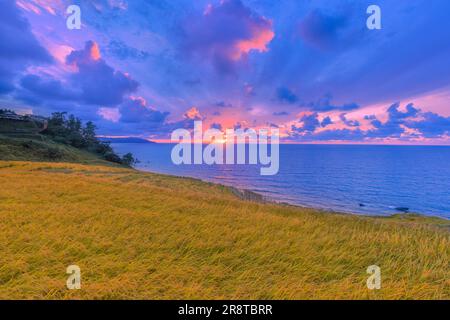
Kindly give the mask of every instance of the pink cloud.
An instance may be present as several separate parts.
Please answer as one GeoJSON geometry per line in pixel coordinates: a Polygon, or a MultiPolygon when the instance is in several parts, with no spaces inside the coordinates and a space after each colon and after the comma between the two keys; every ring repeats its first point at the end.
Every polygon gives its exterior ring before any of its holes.
{"type": "Polygon", "coordinates": [[[19,7],[26,11],[32,12],[35,14],[39,15],[41,14],[41,10],[35,5],[31,3],[24,1],[17,1],[16,3],[18,7],[19,7]]]}
{"type": "Polygon", "coordinates": [[[100,49],[97,43],[93,41],[86,42],[84,50],[72,51],[70,55],[68,55],[66,60],[67,64],[79,67],[85,65],[94,64],[101,59],[100,49]]]}
{"type": "Polygon", "coordinates": [[[98,112],[96,113],[106,120],[116,123],[120,121],[121,115],[119,109],[120,108],[99,108],[98,112]]]}
{"type": "Polygon", "coordinates": [[[260,15],[244,5],[240,0],[223,0],[217,5],[208,5],[201,17],[194,17],[186,23],[186,32],[187,36],[185,46],[188,53],[205,57],[213,61],[216,66],[222,69],[229,69],[231,63],[236,62],[248,56],[252,51],[259,52],[266,52],[269,44],[275,35],[272,29],[272,22],[268,19],[260,15]]]}
{"type": "Polygon", "coordinates": [[[54,16],[58,14],[64,14],[66,7],[61,0],[17,0],[16,3],[18,6],[27,11],[32,12],[40,16],[44,11],[54,16]]]}
{"type": "Polygon", "coordinates": [[[196,107],[192,107],[184,113],[184,117],[187,119],[194,120],[202,120],[203,118],[199,111],[196,107]]]}

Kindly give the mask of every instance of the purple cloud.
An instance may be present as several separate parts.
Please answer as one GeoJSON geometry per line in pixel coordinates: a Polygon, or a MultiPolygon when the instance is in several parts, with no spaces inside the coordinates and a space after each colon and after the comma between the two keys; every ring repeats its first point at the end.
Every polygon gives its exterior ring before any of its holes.
{"type": "Polygon", "coordinates": [[[446,117],[430,112],[426,112],[421,115],[422,119],[418,121],[412,122],[408,122],[407,125],[410,128],[418,130],[422,133],[424,137],[428,138],[432,138],[439,137],[445,135],[450,135],[450,117],[446,117]]]}
{"type": "Polygon", "coordinates": [[[68,89],[63,85],[61,81],[53,78],[52,77],[44,78],[40,76],[32,74],[28,74],[23,77],[20,82],[22,88],[28,91],[28,93],[35,96],[37,100],[72,100],[77,99],[77,93],[68,89]]]}
{"type": "Polygon", "coordinates": [[[212,123],[210,126],[211,130],[212,129],[222,130],[222,125],[218,123],[212,123]]]}
{"type": "Polygon", "coordinates": [[[282,112],[275,112],[274,111],[273,116],[287,116],[291,113],[284,111],[280,111],[282,112]]]}
{"type": "Polygon", "coordinates": [[[115,107],[121,104],[128,95],[136,91],[139,84],[128,75],[111,67],[101,58],[99,47],[95,42],[90,41],[85,44],[85,49],[72,51],[66,58],[67,65],[73,68],[74,72],[63,74],[59,80],[49,74],[27,74],[22,77],[20,83],[21,86],[15,94],[15,97],[32,105],[40,105],[44,103],[59,101],[65,101],[74,103],[81,106],[88,105],[94,105],[100,107],[115,107]]]}
{"type": "Polygon", "coordinates": [[[375,117],[371,116],[366,117],[366,119],[371,119],[371,122],[370,122],[375,129],[367,131],[367,136],[380,138],[391,137],[398,138],[405,133],[405,128],[407,123],[406,119],[411,117],[414,118],[420,113],[420,109],[414,108],[412,104],[407,105],[407,109],[405,112],[399,111],[400,103],[395,103],[387,109],[388,120],[384,123],[375,117]]]}
{"type": "Polygon", "coordinates": [[[314,111],[321,112],[326,112],[336,110],[349,111],[357,109],[361,106],[355,103],[348,103],[340,105],[338,104],[333,104],[332,101],[332,96],[331,94],[327,94],[322,97],[316,101],[308,103],[305,107],[306,107],[314,111]]]}
{"type": "Polygon", "coordinates": [[[50,54],[39,43],[33,34],[30,25],[16,6],[14,1],[8,0],[3,0],[0,4],[0,94],[5,94],[11,92],[15,89],[14,78],[25,69],[28,65],[32,64],[51,63],[53,60],[50,54]]]}
{"type": "Polygon", "coordinates": [[[148,106],[146,100],[140,97],[136,98],[131,98],[124,102],[119,108],[119,112],[121,116],[119,121],[126,123],[141,123],[158,125],[164,123],[166,119],[170,112],[162,112],[152,108],[148,106]]]}
{"type": "Polygon", "coordinates": [[[347,25],[347,19],[345,16],[337,15],[330,15],[320,10],[317,9],[312,11],[300,22],[299,31],[301,38],[309,45],[317,49],[326,50],[332,46],[338,35],[339,31],[347,25]]]}
{"type": "Polygon", "coordinates": [[[314,113],[310,114],[304,115],[300,118],[299,122],[303,125],[302,126],[292,125],[291,128],[294,133],[313,133],[316,129],[320,127],[321,125],[318,119],[318,115],[317,113],[314,113]]]}
{"type": "Polygon", "coordinates": [[[321,125],[323,127],[325,127],[329,125],[333,124],[333,122],[329,116],[326,117],[322,120],[321,125]]]}
{"type": "Polygon", "coordinates": [[[279,87],[277,90],[276,95],[277,99],[282,102],[290,104],[293,104],[297,102],[298,101],[298,97],[291,89],[284,87],[279,87]]]}
{"type": "Polygon", "coordinates": [[[346,125],[350,127],[356,127],[360,126],[360,122],[356,120],[350,120],[346,118],[346,113],[343,113],[339,115],[340,120],[346,125]]]}
{"type": "Polygon", "coordinates": [[[274,34],[271,21],[260,15],[244,5],[240,0],[223,0],[217,5],[209,5],[201,16],[193,16],[186,22],[184,26],[185,36],[184,48],[188,54],[196,55],[209,60],[214,64],[217,69],[226,72],[231,71],[235,63],[244,58],[252,51],[263,52],[268,51],[267,46],[273,38],[274,34]]]}
{"type": "Polygon", "coordinates": [[[76,68],[76,73],[72,75],[72,81],[82,89],[82,98],[85,103],[106,106],[115,106],[123,102],[124,96],[137,90],[139,83],[131,78],[128,74],[116,70],[107,64],[101,57],[98,45],[92,41],[87,41],[83,50],[74,51],[66,57],[67,64],[76,68]]]}
{"type": "Polygon", "coordinates": [[[350,128],[323,130],[319,132],[315,131],[320,127],[325,127],[333,123],[329,117],[325,118],[320,123],[317,113],[304,115],[299,121],[300,126],[292,125],[289,140],[310,141],[324,141],[328,140],[355,141],[365,141],[373,139],[395,138],[403,140],[409,140],[419,138],[441,138],[450,135],[450,117],[446,117],[430,112],[423,112],[412,104],[408,104],[405,111],[399,110],[401,104],[395,103],[386,110],[388,119],[384,122],[380,121],[375,115],[368,115],[363,118],[369,120],[374,129],[365,130],[359,129],[360,124],[358,121],[348,120],[345,114],[339,115],[342,122],[350,128]]]}

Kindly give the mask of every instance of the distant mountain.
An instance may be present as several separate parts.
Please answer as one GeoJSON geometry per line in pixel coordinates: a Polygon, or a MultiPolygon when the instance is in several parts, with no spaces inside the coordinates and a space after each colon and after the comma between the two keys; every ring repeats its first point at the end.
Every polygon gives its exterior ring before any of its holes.
{"type": "Polygon", "coordinates": [[[101,138],[97,138],[101,141],[113,143],[140,143],[145,144],[149,143],[150,144],[154,144],[155,142],[147,140],[142,138],[130,137],[123,138],[115,137],[99,137],[101,138]]]}

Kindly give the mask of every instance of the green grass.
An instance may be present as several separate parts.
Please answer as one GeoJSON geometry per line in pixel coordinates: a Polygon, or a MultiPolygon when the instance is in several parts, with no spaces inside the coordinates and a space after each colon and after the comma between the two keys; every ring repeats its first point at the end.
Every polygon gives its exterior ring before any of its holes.
{"type": "Polygon", "coordinates": [[[0,131],[1,133],[8,132],[36,133],[39,131],[39,127],[37,125],[34,121],[13,121],[5,119],[0,118],[0,131]]]}
{"type": "Polygon", "coordinates": [[[55,142],[45,136],[37,134],[33,135],[29,134],[4,135],[0,134],[0,160],[7,161],[38,161],[55,162],[66,162],[90,164],[96,164],[110,166],[114,166],[113,163],[101,159],[98,155],[66,145],[55,142]]]}
{"type": "Polygon", "coordinates": [[[231,189],[195,180],[140,172],[131,169],[62,163],[0,162],[0,298],[7,299],[241,299],[450,299],[450,237],[448,221],[411,215],[402,215],[391,218],[376,218],[337,214],[274,204],[266,204],[242,200],[231,189]],[[73,291],[66,288],[66,267],[73,264],[80,265],[82,274],[82,289],[73,291]],[[376,264],[382,269],[382,290],[371,291],[366,288],[367,266],[376,264]]]}

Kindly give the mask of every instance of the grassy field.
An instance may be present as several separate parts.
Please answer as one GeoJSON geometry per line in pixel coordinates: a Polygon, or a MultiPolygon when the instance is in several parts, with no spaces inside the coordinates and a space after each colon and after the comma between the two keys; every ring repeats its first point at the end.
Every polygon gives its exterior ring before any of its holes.
{"type": "Polygon", "coordinates": [[[139,172],[129,169],[78,164],[17,162],[2,161],[0,167],[0,299],[39,299],[340,299],[450,299],[450,241],[449,222],[409,215],[390,218],[373,218],[334,214],[287,206],[244,201],[227,188],[194,180],[139,172]],[[73,264],[80,266],[82,275],[82,290],[66,289],[66,267],[73,264]],[[379,265],[382,271],[382,289],[373,291],[368,290],[366,269],[370,265],[379,265]]]}
{"type": "Polygon", "coordinates": [[[13,161],[31,161],[66,162],[112,166],[118,166],[102,159],[97,155],[70,146],[55,142],[45,136],[36,134],[19,134],[15,137],[4,134],[0,134],[0,160],[13,161]]]}

